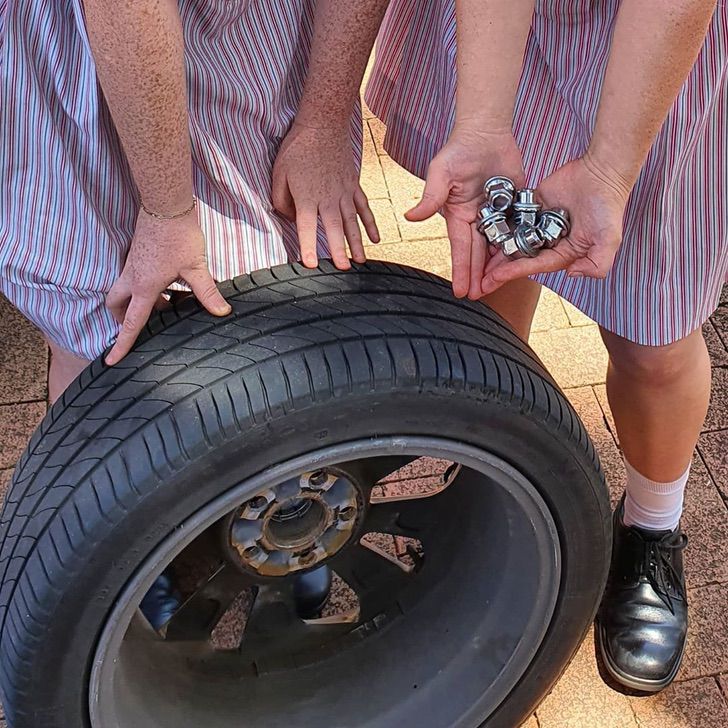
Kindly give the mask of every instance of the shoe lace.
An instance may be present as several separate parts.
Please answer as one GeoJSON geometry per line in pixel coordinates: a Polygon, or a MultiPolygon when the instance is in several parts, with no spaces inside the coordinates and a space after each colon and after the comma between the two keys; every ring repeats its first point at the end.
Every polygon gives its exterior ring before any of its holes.
{"type": "Polygon", "coordinates": [[[659,539],[646,541],[645,564],[645,571],[650,584],[673,614],[675,613],[674,605],[671,590],[681,598],[685,598],[683,580],[673,564],[674,554],[685,549],[688,541],[687,536],[681,532],[677,531],[666,535],[659,539]]]}

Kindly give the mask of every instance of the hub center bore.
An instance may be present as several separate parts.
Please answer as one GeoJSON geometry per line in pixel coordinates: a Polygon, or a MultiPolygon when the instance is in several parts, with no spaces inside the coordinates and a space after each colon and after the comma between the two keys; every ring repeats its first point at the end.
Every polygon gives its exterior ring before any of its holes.
{"type": "Polygon", "coordinates": [[[312,545],[323,533],[328,525],[329,517],[328,509],[319,501],[310,496],[303,498],[295,498],[277,507],[273,507],[263,529],[263,537],[272,547],[284,550],[294,550],[312,545]]]}
{"type": "Polygon", "coordinates": [[[230,554],[246,571],[252,571],[262,576],[281,576],[312,567],[337,553],[353,537],[362,519],[364,497],[350,480],[324,470],[316,470],[279,484],[251,498],[240,507],[229,526],[230,554]]]}

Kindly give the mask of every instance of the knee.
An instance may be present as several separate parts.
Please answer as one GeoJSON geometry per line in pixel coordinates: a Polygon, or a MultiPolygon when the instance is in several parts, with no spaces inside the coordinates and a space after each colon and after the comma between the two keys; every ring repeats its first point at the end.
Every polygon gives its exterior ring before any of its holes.
{"type": "Polygon", "coordinates": [[[708,357],[701,331],[697,331],[685,338],[665,346],[648,346],[637,344],[607,332],[602,332],[605,343],[609,352],[610,366],[618,373],[646,386],[657,388],[667,387],[690,376],[697,376],[704,359],[708,357]]]}

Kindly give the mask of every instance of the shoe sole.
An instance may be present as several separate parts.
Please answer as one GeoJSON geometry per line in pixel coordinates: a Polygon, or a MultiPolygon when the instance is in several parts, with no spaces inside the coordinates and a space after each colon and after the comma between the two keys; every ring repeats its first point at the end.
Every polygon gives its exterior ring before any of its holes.
{"type": "Polygon", "coordinates": [[[601,624],[597,624],[597,645],[605,667],[610,675],[620,684],[628,688],[644,692],[655,693],[662,691],[673,682],[678,672],[681,665],[685,648],[685,643],[684,641],[677,660],[673,668],[668,676],[659,681],[640,678],[630,675],[621,670],[611,659],[606,648],[606,642],[601,624]]]}

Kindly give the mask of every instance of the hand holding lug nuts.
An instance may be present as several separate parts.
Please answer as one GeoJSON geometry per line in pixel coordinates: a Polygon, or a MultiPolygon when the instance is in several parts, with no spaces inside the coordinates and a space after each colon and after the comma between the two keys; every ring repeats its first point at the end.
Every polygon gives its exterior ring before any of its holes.
{"type": "Polygon", "coordinates": [[[485,236],[489,243],[500,248],[506,256],[512,259],[537,256],[540,249],[544,247],[553,248],[559,239],[569,234],[570,228],[569,214],[566,210],[558,209],[542,211],[539,203],[535,200],[534,190],[528,188],[517,190],[511,180],[502,176],[495,176],[486,181],[484,188],[486,202],[480,209],[477,224],[478,231],[485,236]]]}

